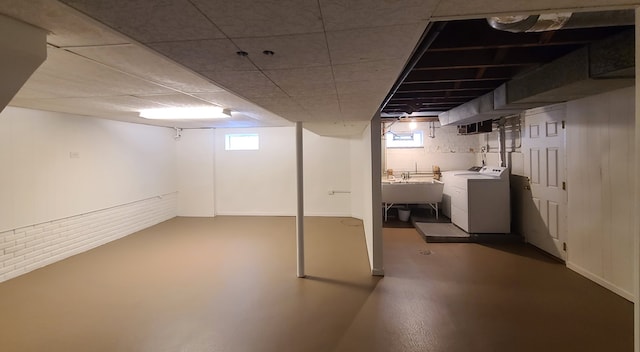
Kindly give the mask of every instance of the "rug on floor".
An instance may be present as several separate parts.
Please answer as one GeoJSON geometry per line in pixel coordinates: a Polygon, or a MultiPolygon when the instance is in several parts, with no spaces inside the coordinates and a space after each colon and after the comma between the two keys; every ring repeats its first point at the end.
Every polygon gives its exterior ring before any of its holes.
{"type": "Polygon", "coordinates": [[[471,236],[451,223],[436,223],[416,222],[415,225],[416,229],[424,236],[428,239],[431,237],[441,238],[445,239],[450,238],[460,239],[464,238],[468,238],[471,236]]]}

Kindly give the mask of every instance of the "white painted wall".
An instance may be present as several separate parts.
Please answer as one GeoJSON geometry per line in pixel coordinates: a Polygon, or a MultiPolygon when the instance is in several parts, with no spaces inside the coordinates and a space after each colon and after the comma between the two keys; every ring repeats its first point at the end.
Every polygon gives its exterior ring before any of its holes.
{"type": "Polygon", "coordinates": [[[352,193],[339,193],[329,194],[329,190],[351,192],[351,178],[350,169],[351,165],[350,152],[351,143],[349,138],[335,138],[321,136],[303,129],[304,164],[304,187],[305,215],[310,216],[351,216],[351,209],[352,193]]]}
{"type": "Polygon", "coordinates": [[[175,143],[172,129],[140,125],[86,117],[8,107],[0,115],[0,163],[3,167],[0,173],[0,231],[7,230],[116,206],[176,191],[175,154],[175,143]]]}
{"type": "MultiPolygon", "coordinates": [[[[435,138],[429,138],[428,122],[419,122],[415,130],[422,130],[424,137],[424,148],[386,148],[385,162],[384,169],[393,169],[396,175],[406,171],[415,171],[417,166],[418,172],[431,172],[433,165],[438,165],[442,171],[455,170],[465,170],[476,164],[476,155],[480,147],[480,135],[473,135],[463,136],[457,135],[457,126],[441,126],[436,121],[435,138]]],[[[409,123],[394,123],[388,130],[395,132],[410,131],[409,123]]]]}
{"type": "Polygon", "coordinates": [[[178,189],[178,216],[213,217],[215,213],[214,177],[215,159],[214,147],[215,129],[189,129],[181,131],[181,136],[176,142],[178,189]]]}
{"type": "MultiPolygon", "coordinates": [[[[215,129],[215,199],[216,215],[249,215],[294,216],[296,209],[295,161],[295,129],[291,127],[270,127],[266,128],[215,129]],[[226,151],[224,145],[225,133],[258,133],[260,137],[260,151],[226,151]]],[[[304,162],[305,216],[351,216],[351,193],[328,194],[328,190],[351,191],[350,168],[350,139],[325,137],[303,130],[304,162]]]]}
{"type": "Polygon", "coordinates": [[[352,216],[363,221],[366,242],[371,269],[374,274],[383,274],[382,251],[382,228],[381,219],[376,219],[374,215],[376,211],[381,214],[381,206],[380,199],[376,202],[374,199],[372,190],[374,185],[381,187],[379,173],[375,181],[373,180],[374,176],[372,158],[375,157],[380,161],[381,153],[372,153],[372,125],[370,124],[364,131],[361,136],[352,138],[351,143],[351,178],[352,200],[352,216]],[[376,225],[376,220],[380,220],[380,224],[376,225]]]}
{"type": "Polygon", "coordinates": [[[215,202],[217,215],[293,216],[295,214],[296,200],[295,169],[295,139],[294,128],[288,127],[275,128],[216,129],[215,142],[216,163],[215,168],[215,202]],[[260,149],[255,151],[225,151],[225,135],[230,133],[258,133],[260,140],[260,149]]]}
{"type": "Polygon", "coordinates": [[[569,267],[629,298],[634,296],[634,220],[637,216],[632,191],[633,186],[636,181],[634,128],[635,124],[634,101],[634,87],[573,101],[567,103],[567,137],[568,231],[569,240],[568,263],[569,267]]]}
{"type": "Polygon", "coordinates": [[[0,239],[0,282],[109,242],[176,216],[176,155],[172,129],[148,126],[49,112],[7,107],[0,115],[0,239]]]}

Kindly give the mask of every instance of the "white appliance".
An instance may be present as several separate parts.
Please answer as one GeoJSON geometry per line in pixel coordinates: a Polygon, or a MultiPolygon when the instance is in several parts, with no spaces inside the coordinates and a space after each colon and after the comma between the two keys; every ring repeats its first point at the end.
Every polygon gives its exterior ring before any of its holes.
{"type": "Polygon", "coordinates": [[[510,233],[510,206],[509,173],[508,169],[504,167],[494,167],[486,166],[477,171],[449,171],[443,173],[442,179],[444,183],[443,198],[443,213],[452,219],[452,223],[469,233],[510,233]]]}

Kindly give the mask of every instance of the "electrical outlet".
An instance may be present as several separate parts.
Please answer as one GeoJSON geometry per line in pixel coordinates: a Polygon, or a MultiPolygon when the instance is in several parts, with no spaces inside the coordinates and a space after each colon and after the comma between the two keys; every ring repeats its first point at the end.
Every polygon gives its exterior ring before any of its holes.
{"type": "Polygon", "coordinates": [[[79,152],[71,152],[70,151],[69,156],[71,159],[75,159],[80,158],[80,156],[79,152]]]}

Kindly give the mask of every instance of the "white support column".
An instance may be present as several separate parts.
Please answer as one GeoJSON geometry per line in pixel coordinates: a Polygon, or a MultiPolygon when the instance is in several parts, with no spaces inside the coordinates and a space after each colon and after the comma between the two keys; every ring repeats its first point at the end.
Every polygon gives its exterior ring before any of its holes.
{"type": "MultiPolygon", "coordinates": [[[[640,47],[639,43],[640,29],[640,8],[636,8],[635,33],[636,40],[635,47],[635,75],[636,79],[635,116],[635,158],[636,162],[635,169],[635,213],[640,212],[640,90],[638,87],[638,79],[640,72],[640,47]]],[[[635,352],[640,352],[640,221],[637,216],[635,219],[635,240],[634,277],[635,281],[634,324],[634,334],[635,352]]]]}
{"type": "Polygon", "coordinates": [[[381,207],[382,203],[381,192],[382,168],[382,134],[380,111],[378,111],[371,121],[371,166],[372,188],[372,201],[373,249],[373,262],[372,274],[376,276],[384,276],[383,261],[383,249],[382,216],[381,207]]]}
{"type": "Polygon", "coordinates": [[[302,122],[296,122],[296,172],[297,194],[296,232],[297,252],[297,277],[302,278],[306,277],[304,266],[304,199],[303,176],[303,145],[302,122]]]}

